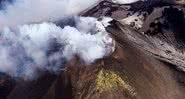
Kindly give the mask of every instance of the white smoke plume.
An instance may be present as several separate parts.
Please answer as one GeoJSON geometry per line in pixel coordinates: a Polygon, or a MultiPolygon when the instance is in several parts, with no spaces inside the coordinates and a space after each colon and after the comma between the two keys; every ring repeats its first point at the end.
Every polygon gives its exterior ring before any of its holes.
{"type": "Polygon", "coordinates": [[[87,9],[99,1],[99,0],[50,0],[13,0],[13,3],[4,2],[3,5],[4,8],[0,10],[0,72],[2,72],[10,75],[13,77],[20,77],[26,79],[34,79],[37,75],[38,70],[44,70],[52,72],[57,73],[64,64],[72,59],[73,57],[78,56],[84,63],[88,64],[93,62],[97,59],[103,58],[105,56],[109,54],[114,50],[114,46],[113,41],[107,33],[104,27],[108,25],[109,18],[104,18],[103,22],[97,21],[97,18],[87,17],[76,17],[71,21],[74,21],[74,26],[67,25],[60,27],[51,22],[56,22],[64,19],[64,18],[78,15],[82,11],[87,9]]]}
{"type": "Polygon", "coordinates": [[[1,31],[2,27],[9,26],[13,27],[13,26],[26,24],[31,23],[47,21],[54,22],[52,21],[57,21],[69,16],[76,15],[90,7],[99,2],[99,0],[13,0],[13,3],[11,4],[7,3],[3,3],[5,7],[3,11],[2,9],[0,12],[0,29],[1,31]]]}
{"type": "Polygon", "coordinates": [[[42,70],[57,73],[64,64],[72,59],[73,57],[78,56],[84,63],[89,64],[93,62],[98,59],[102,58],[107,55],[108,55],[114,50],[114,46],[112,38],[108,34],[105,29],[111,19],[109,18],[105,18],[101,21],[99,21],[95,18],[89,17],[77,17],[80,12],[90,7],[94,4],[100,0],[90,0],[86,1],[82,0],[13,0],[12,4],[5,2],[4,5],[4,9],[0,9],[0,72],[2,72],[10,75],[13,77],[20,77],[26,79],[33,79],[38,76],[38,71],[42,70]],[[59,26],[51,22],[57,22],[65,19],[72,16],[76,16],[69,21],[74,21],[72,26],[70,23],[60,23],[60,26],[59,26]]]}
{"type": "Polygon", "coordinates": [[[62,28],[52,23],[43,23],[39,24],[21,25],[13,28],[4,28],[1,33],[0,40],[0,71],[6,73],[15,77],[22,77],[28,79],[33,79],[36,75],[38,69],[47,70],[53,72],[57,72],[60,68],[66,62],[70,61],[70,59],[77,55],[86,63],[88,64],[109,54],[114,50],[113,41],[109,36],[105,30],[104,25],[108,25],[99,21],[95,18],[89,17],[75,17],[75,27],[70,26],[66,26],[62,28]]]}

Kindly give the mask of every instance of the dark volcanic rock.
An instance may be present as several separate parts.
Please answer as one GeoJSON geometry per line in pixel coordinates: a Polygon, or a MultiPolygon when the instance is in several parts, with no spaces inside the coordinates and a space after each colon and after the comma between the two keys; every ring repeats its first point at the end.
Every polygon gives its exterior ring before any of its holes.
{"type": "MultiPolygon", "coordinates": [[[[117,42],[116,51],[110,56],[101,60],[100,60],[93,64],[87,66],[82,64],[75,58],[69,65],[69,67],[65,73],[61,74],[61,78],[58,80],[56,89],[61,89],[55,93],[61,93],[62,88],[69,88],[65,94],[64,90],[65,95],[71,95],[68,93],[71,93],[72,97],[68,99],[184,99],[184,95],[185,87],[181,78],[184,77],[184,73],[180,73],[174,69],[170,68],[168,64],[159,61],[137,48],[129,41],[128,41],[120,31],[109,28],[109,30],[117,42]],[[71,87],[72,91],[68,92],[71,87]],[[181,79],[181,81],[178,80],[181,79]]],[[[62,94],[59,98],[58,96],[57,99],[63,99],[62,94]]]]}
{"type": "MultiPolygon", "coordinates": [[[[86,12],[80,14],[84,16],[92,16],[96,17],[109,16],[115,19],[123,19],[136,13],[141,14],[145,13],[143,20],[143,25],[142,29],[137,30],[132,27],[115,20],[113,20],[107,30],[114,39],[116,43],[116,49],[114,53],[89,65],[81,63],[77,57],[67,64],[68,68],[57,76],[45,71],[42,76],[33,81],[27,81],[21,80],[17,81],[15,88],[13,83],[9,83],[9,77],[5,76],[0,79],[0,98],[4,98],[8,95],[7,99],[184,99],[185,95],[185,74],[183,70],[185,65],[184,57],[182,53],[177,53],[170,47],[165,45],[166,43],[172,45],[177,49],[183,49],[185,44],[184,33],[184,6],[180,5],[173,5],[176,4],[173,0],[161,3],[161,0],[150,0],[146,2],[137,2],[132,4],[126,5],[115,4],[107,1],[103,1],[98,5],[86,12]],[[178,71],[177,67],[182,67],[178,71]]],[[[73,18],[70,20],[65,20],[62,24],[58,23],[58,25],[62,27],[66,24],[74,25],[73,18]]],[[[56,46],[51,46],[55,49],[56,46]]]]}
{"type": "Polygon", "coordinates": [[[125,5],[123,6],[120,4],[116,4],[105,0],[105,1],[100,2],[98,5],[87,11],[82,13],[81,15],[86,16],[100,17],[105,16],[114,17],[118,17],[119,19],[119,17],[123,18],[128,16],[130,12],[127,10],[131,7],[129,5],[125,5]],[[120,15],[117,15],[118,14],[120,15]]]}
{"type": "Polygon", "coordinates": [[[17,83],[15,87],[8,96],[7,99],[41,99],[41,97],[47,93],[51,85],[52,85],[56,78],[56,75],[54,75],[48,72],[43,72],[42,76],[41,76],[38,78],[32,81],[33,80],[29,81],[31,80],[26,81],[22,80],[17,81],[17,83]]]}
{"type": "Polygon", "coordinates": [[[6,99],[6,98],[14,87],[15,85],[15,80],[14,80],[10,77],[4,74],[0,73],[0,99],[6,99]]]}
{"type": "Polygon", "coordinates": [[[181,6],[165,6],[167,7],[157,8],[149,15],[144,23],[142,30],[143,31],[148,35],[153,36],[155,36],[161,39],[161,40],[166,42],[172,45],[177,48],[183,48],[185,43],[184,41],[185,35],[185,28],[184,30],[185,22],[185,18],[184,13],[185,9],[181,6]]]}

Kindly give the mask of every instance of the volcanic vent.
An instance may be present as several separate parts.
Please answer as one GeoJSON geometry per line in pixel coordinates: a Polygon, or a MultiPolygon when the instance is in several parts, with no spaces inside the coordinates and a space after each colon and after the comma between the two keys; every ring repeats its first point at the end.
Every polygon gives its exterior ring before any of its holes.
{"type": "Polygon", "coordinates": [[[183,0],[178,1],[174,0],[91,0],[89,1],[79,0],[1,0],[0,21],[0,99],[184,99],[185,86],[184,49],[183,29],[184,19],[184,4],[183,0]],[[171,16],[178,15],[178,20],[171,16]]]}

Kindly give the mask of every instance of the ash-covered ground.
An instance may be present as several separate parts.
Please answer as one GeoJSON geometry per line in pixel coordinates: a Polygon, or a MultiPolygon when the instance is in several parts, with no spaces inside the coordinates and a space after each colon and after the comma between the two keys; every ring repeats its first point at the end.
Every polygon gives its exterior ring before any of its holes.
{"type": "Polygon", "coordinates": [[[0,72],[0,99],[185,99],[185,56],[184,52],[185,48],[185,0],[94,0],[90,1],[76,0],[27,0],[0,0],[1,4],[0,17],[0,72]]]}

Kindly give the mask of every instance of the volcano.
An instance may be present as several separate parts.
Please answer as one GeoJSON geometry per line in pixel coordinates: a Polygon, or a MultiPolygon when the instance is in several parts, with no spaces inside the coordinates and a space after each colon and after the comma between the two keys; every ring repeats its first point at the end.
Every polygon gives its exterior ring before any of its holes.
{"type": "MultiPolygon", "coordinates": [[[[115,47],[113,52],[89,64],[85,64],[78,55],[77,55],[63,65],[60,69],[59,73],[56,74],[52,72],[44,70],[39,70],[39,76],[33,80],[27,80],[20,78],[15,78],[5,73],[0,74],[0,99],[185,99],[185,57],[184,53],[185,43],[185,28],[184,30],[185,22],[185,0],[143,0],[125,4],[117,3],[110,0],[104,0],[79,13],[80,16],[87,17],[94,17],[101,21],[105,17],[113,18],[105,29],[114,41],[114,45],[115,47]]],[[[72,26],[76,26],[75,20],[71,17],[64,20],[53,22],[58,26],[63,27],[67,25],[72,26]]],[[[51,48],[57,50],[58,46],[51,48]]]]}

